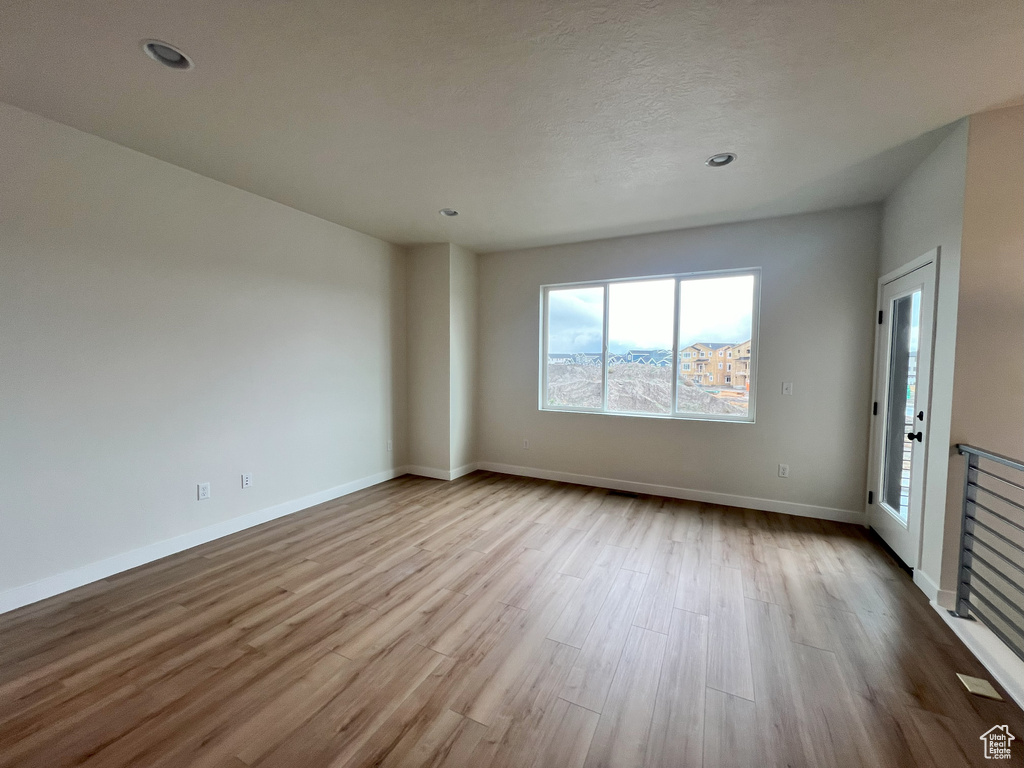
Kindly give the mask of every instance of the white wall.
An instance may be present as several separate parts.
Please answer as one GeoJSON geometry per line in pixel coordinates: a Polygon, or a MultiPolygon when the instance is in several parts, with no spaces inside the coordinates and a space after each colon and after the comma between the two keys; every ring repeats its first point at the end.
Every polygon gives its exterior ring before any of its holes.
{"type": "Polygon", "coordinates": [[[385,448],[389,437],[404,446],[404,253],[393,246],[8,106],[0,104],[0,592],[266,508],[389,474],[398,461],[385,448]],[[212,482],[212,500],[196,501],[196,483],[212,482]],[[254,473],[255,487],[242,491],[240,473],[254,473]]]}
{"type": "Polygon", "coordinates": [[[477,359],[477,255],[456,245],[450,245],[450,402],[450,469],[457,474],[475,461],[475,422],[477,359]]]}
{"type": "Polygon", "coordinates": [[[450,249],[448,243],[418,246],[409,249],[408,274],[408,330],[409,462],[414,470],[433,476],[446,476],[450,466],[451,445],[450,435],[450,249]]]}
{"type": "Polygon", "coordinates": [[[885,275],[937,247],[940,251],[935,321],[931,408],[926,435],[927,454],[921,556],[915,579],[932,598],[936,597],[941,574],[941,556],[945,531],[945,505],[949,456],[954,362],[956,351],[957,315],[967,147],[968,120],[961,120],[942,143],[890,196],[884,205],[880,275],[885,275]]]}
{"type": "Polygon", "coordinates": [[[681,495],[720,499],[764,508],[855,520],[863,518],[880,214],[878,207],[863,207],[790,217],[482,256],[480,262],[480,310],[478,454],[484,465],[549,476],[589,476],[657,487],[662,492],[683,488],[681,495]],[[547,283],[756,266],[763,267],[756,424],[687,421],[538,411],[540,286],[547,283]],[[781,382],[794,381],[795,395],[782,397],[781,382]],[[776,476],[779,462],[791,465],[790,479],[776,476]]]}

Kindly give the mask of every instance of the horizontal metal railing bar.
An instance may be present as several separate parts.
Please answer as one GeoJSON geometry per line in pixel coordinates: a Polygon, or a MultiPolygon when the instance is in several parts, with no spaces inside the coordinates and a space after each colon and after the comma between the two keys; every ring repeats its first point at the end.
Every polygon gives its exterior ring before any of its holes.
{"type": "MultiPolygon", "coordinates": [[[[979,526],[1007,544],[1014,549],[1020,550],[1019,544],[1013,541],[984,523],[977,518],[972,516],[967,516],[967,519],[972,520],[975,524],[979,526]]],[[[974,538],[977,539],[976,535],[974,538]]]]}
{"type": "Polygon", "coordinates": [[[978,490],[996,498],[1018,510],[1024,511],[1024,502],[1019,502],[1002,495],[991,489],[971,481],[969,481],[967,486],[976,488],[978,490]]]}
{"type": "Polygon", "coordinates": [[[990,544],[968,532],[965,535],[970,537],[976,544],[980,544],[986,547],[990,551],[1024,574],[1024,566],[1011,560],[1005,555],[997,550],[990,544]]]}
{"type": "Polygon", "coordinates": [[[968,599],[966,603],[971,613],[986,626],[1008,647],[1020,658],[1024,661],[1024,647],[1019,646],[1012,640],[993,622],[981,612],[978,610],[978,606],[971,604],[968,599]]]}
{"type": "MultiPolygon", "coordinates": [[[[1024,620],[1024,608],[1017,605],[986,579],[976,570],[966,565],[964,569],[972,574],[972,578],[976,579],[987,587],[989,591],[993,593],[1005,602],[1007,606],[1020,615],[1024,620]]],[[[1006,617],[1005,620],[1019,630],[1024,636],[1024,623],[1006,617]]],[[[974,594],[982,595],[969,580],[966,584],[974,594]]]]}
{"type": "Polygon", "coordinates": [[[1024,471],[1024,464],[1019,461],[966,444],[958,444],[957,449],[960,454],[972,454],[982,458],[988,459],[1012,468],[1019,470],[1024,471]]]}
{"type": "Polygon", "coordinates": [[[999,475],[980,467],[972,467],[975,471],[1002,482],[1022,491],[1024,491],[1024,484],[1020,484],[999,475]]]}
{"type": "Polygon", "coordinates": [[[963,479],[956,615],[973,615],[1020,658],[1024,661],[1024,600],[1010,600],[1003,590],[1011,591],[1015,595],[1024,595],[1021,576],[1024,572],[1024,543],[1015,541],[991,526],[1002,525],[1004,530],[1019,539],[1018,533],[1024,533],[1024,520],[1016,521],[1017,514],[1024,510],[1024,504],[1004,494],[1017,495],[1024,490],[1024,480],[1020,474],[1012,474],[1012,480],[1002,475],[1011,474],[990,466],[980,467],[983,459],[1010,469],[1017,473],[1024,473],[1024,462],[966,444],[957,444],[958,452],[966,457],[966,470],[963,479]],[[1001,503],[1005,506],[1000,512],[991,507],[1001,503]],[[980,555],[977,549],[984,549],[985,556],[980,555]],[[1002,601],[1002,608],[996,604],[994,600],[1002,601]],[[988,578],[978,570],[979,565],[988,578]],[[1018,618],[1012,620],[1008,613],[1018,618]]]}
{"type": "MultiPolygon", "coordinates": [[[[999,519],[1008,525],[1019,531],[1024,532],[1024,526],[1023,526],[995,511],[987,506],[976,501],[969,501],[976,508],[981,509],[999,519]]],[[[1018,549],[1024,550],[1024,546],[1020,545],[1016,545],[1018,549]]]]}
{"type": "Polygon", "coordinates": [[[971,592],[974,598],[981,600],[989,609],[1014,631],[1014,633],[1024,638],[1024,629],[1020,628],[1014,621],[1010,619],[996,606],[983,595],[972,589],[971,592]]]}
{"type": "MultiPolygon", "coordinates": [[[[1024,585],[1019,584],[1008,575],[992,564],[976,552],[971,552],[971,560],[976,560],[985,566],[989,570],[1003,578],[1006,582],[1024,595],[1024,585]]],[[[969,565],[964,567],[970,569],[969,565]]],[[[976,570],[972,572],[978,572],[976,570]]]]}

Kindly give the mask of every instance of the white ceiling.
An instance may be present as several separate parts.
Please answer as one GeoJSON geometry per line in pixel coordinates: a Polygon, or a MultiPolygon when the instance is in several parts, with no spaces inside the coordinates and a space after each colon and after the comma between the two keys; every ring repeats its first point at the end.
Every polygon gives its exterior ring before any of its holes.
{"type": "Polygon", "coordinates": [[[0,99],[208,176],[387,240],[403,243],[449,240],[483,251],[644,232],[879,200],[942,136],[915,138],[968,114],[1020,99],[1024,91],[1024,7],[1019,0],[618,0],[41,0],[9,0],[0,7],[0,99]],[[189,73],[174,72],[144,57],[139,44],[148,37],[166,40],[184,49],[198,65],[189,73]],[[735,150],[739,162],[716,171],[702,165],[707,155],[735,150]],[[457,219],[443,219],[436,212],[447,205],[462,211],[457,219]]]}

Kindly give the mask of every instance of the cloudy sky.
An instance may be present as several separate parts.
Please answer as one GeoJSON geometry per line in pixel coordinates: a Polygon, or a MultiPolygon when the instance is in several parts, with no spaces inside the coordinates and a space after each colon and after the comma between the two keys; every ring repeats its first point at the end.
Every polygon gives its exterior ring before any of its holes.
{"type": "Polygon", "coordinates": [[[751,339],[754,278],[749,275],[685,281],[681,284],[680,309],[680,349],[698,341],[711,342],[736,343],[751,339]]]}
{"type": "MultiPolygon", "coordinates": [[[[740,342],[750,338],[754,278],[748,275],[684,281],[681,286],[680,327],[680,348],[695,342],[740,342]]],[[[672,344],[673,296],[674,279],[620,283],[611,286],[609,330],[611,351],[617,353],[633,349],[669,349],[672,344]]],[[[602,342],[603,290],[599,287],[551,290],[549,294],[549,353],[601,352],[602,342]]]]}
{"type": "Polygon", "coordinates": [[[600,286],[586,288],[554,290],[549,292],[548,327],[549,331],[548,348],[549,353],[601,352],[603,328],[603,290],[600,286]]]}

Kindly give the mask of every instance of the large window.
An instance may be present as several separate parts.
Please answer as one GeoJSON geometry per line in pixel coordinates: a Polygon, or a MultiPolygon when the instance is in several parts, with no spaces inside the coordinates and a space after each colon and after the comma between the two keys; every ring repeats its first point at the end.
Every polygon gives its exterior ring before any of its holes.
{"type": "Polygon", "coordinates": [[[754,421],[754,379],[759,297],[759,270],[746,270],[546,286],[542,290],[541,409],[615,413],[662,417],[754,421]],[[731,360],[728,367],[710,360],[731,360]]]}

